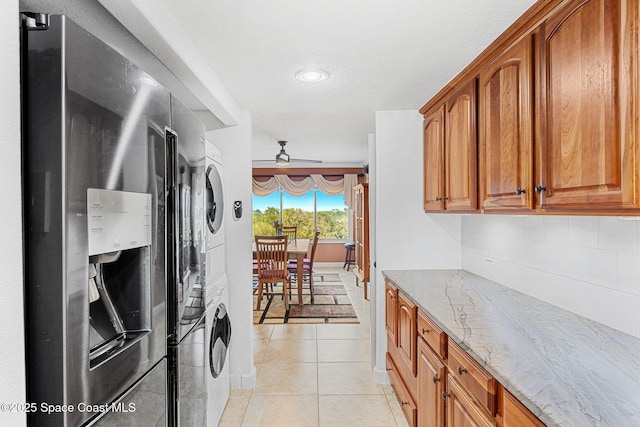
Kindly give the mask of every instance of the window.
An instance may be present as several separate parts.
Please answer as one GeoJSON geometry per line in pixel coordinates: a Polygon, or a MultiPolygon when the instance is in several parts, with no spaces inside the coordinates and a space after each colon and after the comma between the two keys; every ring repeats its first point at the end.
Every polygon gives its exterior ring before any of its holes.
{"type": "Polygon", "coordinates": [[[302,196],[292,196],[283,191],[277,191],[268,196],[260,197],[253,194],[253,235],[269,235],[274,234],[274,221],[279,220],[285,225],[298,225],[297,236],[301,238],[313,238],[313,233],[316,228],[320,229],[320,239],[348,239],[348,209],[345,205],[343,195],[331,196],[327,195],[319,190],[313,190],[302,196]]]}
{"type": "Polygon", "coordinates": [[[274,234],[274,222],[281,220],[280,210],[281,206],[280,196],[279,192],[275,192],[268,196],[260,197],[253,195],[252,199],[253,211],[253,235],[270,235],[274,234]]]}
{"type": "Polygon", "coordinates": [[[348,224],[348,209],[344,203],[344,199],[343,195],[331,196],[325,194],[320,191],[316,191],[316,227],[321,230],[320,237],[330,239],[348,239],[349,235],[348,224]]]}

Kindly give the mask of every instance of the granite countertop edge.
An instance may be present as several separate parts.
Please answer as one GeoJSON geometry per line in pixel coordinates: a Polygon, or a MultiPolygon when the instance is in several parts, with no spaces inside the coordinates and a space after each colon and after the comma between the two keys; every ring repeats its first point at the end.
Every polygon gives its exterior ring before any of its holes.
{"type": "Polygon", "coordinates": [[[542,421],[549,426],[625,425],[640,426],[640,339],[593,321],[464,270],[383,270],[382,274],[402,291],[417,307],[431,318],[452,339],[466,351],[542,421]]]}

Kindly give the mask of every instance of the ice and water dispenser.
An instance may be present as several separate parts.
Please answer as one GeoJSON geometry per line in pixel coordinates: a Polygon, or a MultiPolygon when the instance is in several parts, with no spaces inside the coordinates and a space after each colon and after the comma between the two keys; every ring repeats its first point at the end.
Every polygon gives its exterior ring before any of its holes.
{"type": "Polygon", "coordinates": [[[152,198],[151,194],[95,189],[87,189],[87,196],[89,264],[88,291],[89,299],[90,363],[91,369],[107,360],[141,338],[151,330],[151,276],[152,212],[152,198]]]}

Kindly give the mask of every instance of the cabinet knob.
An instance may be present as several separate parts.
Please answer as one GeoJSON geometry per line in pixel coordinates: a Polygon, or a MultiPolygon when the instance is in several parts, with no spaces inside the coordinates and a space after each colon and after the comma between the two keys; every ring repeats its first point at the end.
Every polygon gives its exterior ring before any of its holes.
{"type": "Polygon", "coordinates": [[[516,195],[521,195],[526,193],[526,190],[522,188],[517,188],[516,191],[516,195]]]}
{"type": "Polygon", "coordinates": [[[461,375],[468,372],[467,369],[461,366],[459,366],[458,369],[458,373],[461,375]]]}
{"type": "Polygon", "coordinates": [[[442,397],[445,401],[450,395],[450,394],[444,391],[442,393],[442,397]]]}
{"type": "Polygon", "coordinates": [[[436,196],[435,201],[440,201],[443,199],[439,197],[437,197],[436,196]]]}
{"type": "Polygon", "coordinates": [[[446,201],[450,198],[446,197],[445,197],[441,200],[446,201]]]}
{"type": "Polygon", "coordinates": [[[422,328],[422,334],[429,333],[432,331],[429,329],[422,328]]]}
{"type": "Polygon", "coordinates": [[[405,405],[409,405],[409,402],[407,401],[401,401],[401,405],[403,406],[405,405]]]}
{"type": "Polygon", "coordinates": [[[441,381],[439,380],[441,379],[436,376],[435,375],[432,379],[434,383],[437,383],[439,381],[441,381]]]}
{"type": "Polygon", "coordinates": [[[539,184],[535,188],[535,192],[540,193],[544,191],[546,191],[546,187],[539,184]]]}

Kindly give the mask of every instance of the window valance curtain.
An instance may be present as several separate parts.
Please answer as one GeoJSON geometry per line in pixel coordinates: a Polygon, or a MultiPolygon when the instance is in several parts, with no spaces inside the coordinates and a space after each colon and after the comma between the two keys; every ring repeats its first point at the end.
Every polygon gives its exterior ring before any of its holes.
{"type": "Polygon", "coordinates": [[[289,194],[295,196],[301,196],[316,188],[320,190],[325,194],[335,196],[344,193],[345,204],[351,209],[351,188],[357,184],[357,175],[353,174],[346,174],[343,178],[333,181],[327,180],[323,175],[313,174],[299,181],[294,181],[287,175],[275,175],[264,181],[256,181],[255,177],[252,180],[252,190],[254,195],[261,196],[267,196],[280,189],[284,190],[289,194]],[[349,191],[344,191],[346,187],[349,191]]]}
{"type": "Polygon", "coordinates": [[[344,188],[349,190],[344,192],[344,201],[346,206],[351,210],[353,210],[353,205],[352,188],[358,184],[358,176],[355,174],[345,174],[344,177],[344,188]]]}

